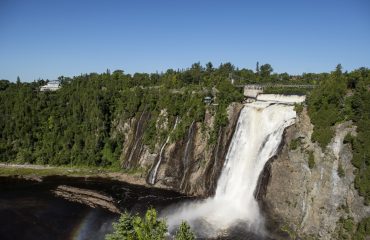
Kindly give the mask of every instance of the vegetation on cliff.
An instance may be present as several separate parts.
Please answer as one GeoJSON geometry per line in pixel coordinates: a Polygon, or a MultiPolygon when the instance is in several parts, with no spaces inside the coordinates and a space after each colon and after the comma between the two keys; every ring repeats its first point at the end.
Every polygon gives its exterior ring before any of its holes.
{"type": "Polygon", "coordinates": [[[172,140],[177,140],[183,137],[192,121],[203,121],[206,107],[213,108],[216,116],[216,127],[224,125],[226,107],[233,101],[239,101],[243,98],[240,90],[232,86],[228,78],[229,73],[236,70],[231,64],[223,64],[218,68],[214,68],[208,63],[206,69],[199,64],[193,64],[191,68],[183,71],[170,70],[160,74],[149,74],[137,73],[133,75],[126,74],[122,71],[107,72],[100,74],[93,73],[79,76],[72,78],[60,77],[62,88],[55,92],[40,92],[39,88],[46,83],[42,80],[30,83],[0,81],[0,162],[6,162],[90,166],[116,167],[120,164],[119,160],[124,144],[124,137],[119,129],[121,124],[133,118],[138,119],[143,112],[150,112],[150,119],[144,133],[143,143],[153,148],[155,144],[162,141],[169,133],[167,128],[157,128],[156,124],[161,110],[166,109],[170,125],[174,122],[176,117],[180,118],[179,126],[173,133],[172,140]],[[216,106],[208,106],[203,102],[203,98],[209,95],[215,98],[216,106]]]}
{"type": "Polygon", "coordinates": [[[318,142],[321,147],[325,148],[334,136],[334,131],[332,127],[337,123],[343,121],[352,120],[357,127],[357,137],[347,136],[344,142],[352,145],[353,153],[353,158],[352,163],[357,168],[356,173],[355,186],[359,192],[365,199],[365,204],[370,204],[370,133],[370,70],[365,68],[358,69],[349,73],[347,72],[343,73],[339,64],[336,70],[325,76],[324,80],[320,82],[319,86],[315,88],[309,96],[308,101],[308,108],[311,120],[314,126],[314,131],[312,136],[313,140],[318,142]]]}
{"type": "Polygon", "coordinates": [[[309,83],[313,84],[322,76],[315,74],[305,74],[301,76],[290,76],[286,73],[278,74],[272,73],[273,69],[268,63],[257,68],[256,72],[246,69],[236,69],[231,63],[221,64],[217,69],[209,62],[204,67],[197,62],[185,70],[168,70],[164,73],[158,73],[148,74],[144,73],[126,74],[120,69],[112,73],[108,70],[101,74],[94,73],[81,75],[71,78],[60,76],[61,88],[55,92],[39,92],[40,87],[47,81],[41,80],[30,83],[23,83],[19,80],[15,83],[4,80],[0,80],[0,162],[32,163],[43,164],[111,167],[115,168],[119,166],[125,138],[122,132],[123,123],[139,119],[145,111],[149,115],[149,119],[145,127],[142,142],[153,150],[157,143],[163,142],[172,127],[158,127],[157,123],[161,120],[161,111],[166,110],[168,124],[173,125],[177,116],[180,120],[178,126],[171,134],[171,141],[182,139],[193,121],[203,122],[206,108],[215,116],[215,123],[210,132],[208,143],[212,145],[216,142],[219,129],[227,124],[226,108],[232,101],[242,101],[241,89],[231,85],[231,78],[236,84],[273,82],[284,83],[309,83]],[[208,105],[203,102],[204,96],[212,96],[214,105],[208,105]]]}

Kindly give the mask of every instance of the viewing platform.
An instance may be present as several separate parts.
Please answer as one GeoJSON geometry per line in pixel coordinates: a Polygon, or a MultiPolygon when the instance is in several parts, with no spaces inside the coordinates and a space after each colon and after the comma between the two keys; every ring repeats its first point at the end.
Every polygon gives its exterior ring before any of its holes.
{"type": "Polygon", "coordinates": [[[243,92],[245,97],[256,98],[259,94],[263,93],[265,89],[270,88],[301,88],[312,89],[316,86],[314,85],[308,85],[299,84],[301,85],[289,84],[274,84],[270,83],[272,84],[253,84],[239,85],[235,85],[236,87],[240,87],[244,89],[243,92]]]}

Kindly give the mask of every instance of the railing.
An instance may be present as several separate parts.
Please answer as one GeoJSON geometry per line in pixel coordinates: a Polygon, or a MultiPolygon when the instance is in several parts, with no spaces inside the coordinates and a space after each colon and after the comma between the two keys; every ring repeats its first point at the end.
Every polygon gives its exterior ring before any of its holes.
{"type": "Polygon", "coordinates": [[[303,84],[247,84],[243,85],[234,85],[237,87],[241,87],[249,89],[259,90],[263,90],[267,88],[312,88],[310,89],[315,88],[315,85],[303,84]]]}

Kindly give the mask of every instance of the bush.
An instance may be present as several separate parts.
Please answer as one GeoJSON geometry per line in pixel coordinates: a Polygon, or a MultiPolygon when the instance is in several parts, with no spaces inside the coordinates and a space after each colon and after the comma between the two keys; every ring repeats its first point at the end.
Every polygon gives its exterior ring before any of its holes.
{"type": "Polygon", "coordinates": [[[294,139],[291,141],[289,146],[290,150],[296,150],[298,148],[300,141],[300,139],[298,138],[296,139],[294,139]]]}
{"type": "Polygon", "coordinates": [[[344,144],[349,144],[353,145],[354,139],[352,135],[350,134],[352,133],[348,133],[345,137],[343,141],[344,144]]]}
{"type": "Polygon", "coordinates": [[[308,165],[311,170],[315,165],[315,161],[313,152],[309,152],[308,165]]]}
{"type": "Polygon", "coordinates": [[[366,237],[370,236],[370,217],[369,217],[362,219],[359,223],[357,227],[355,235],[354,234],[354,239],[359,240],[365,240],[366,237]]]}
{"type": "Polygon", "coordinates": [[[338,166],[338,176],[342,178],[343,177],[345,176],[345,172],[341,163],[339,163],[338,166]]]}
{"type": "Polygon", "coordinates": [[[333,136],[333,131],[330,127],[324,128],[316,126],[314,126],[314,131],[312,135],[312,140],[318,143],[320,147],[324,149],[330,142],[333,136]]]}
{"type": "Polygon", "coordinates": [[[294,109],[298,115],[299,114],[303,111],[303,104],[301,104],[295,103],[294,105],[294,109]]]}
{"type": "Polygon", "coordinates": [[[195,238],[194,234],[193,233],[190,228],[190,227],[186,222],[182,222],[175,236],[175,239],[178,240],[194,240],[195,238]]]}

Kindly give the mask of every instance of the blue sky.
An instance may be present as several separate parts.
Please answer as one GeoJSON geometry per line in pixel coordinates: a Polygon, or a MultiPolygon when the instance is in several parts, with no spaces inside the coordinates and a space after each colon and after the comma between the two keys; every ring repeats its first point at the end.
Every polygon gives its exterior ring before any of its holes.
{"type": "Polygon", "coordinates": [[[108,68],[112,70],[121,69],[128,73],[163,71],[169,68],[177,69],[185,68],[198,61],[204,64],[210,60],[216,66],[223,62],[230,62],[240,68],[254,69],[256,62],[271,64],[275,72],[294,73],[332,71],[337,63],[341,63],[346,71],[363,66],[370,67],[370,0],[294,0],[248,1],[226,0],[222,1],[190,0],[186,1],[174,0],[95,1],[91,0],[0,0],[0,78],[15,81],[18,75],[22,81],[32,81],[39,78],[56,79],[59,75],[72,76],[92,72],[103,72],[108,68]]]}

